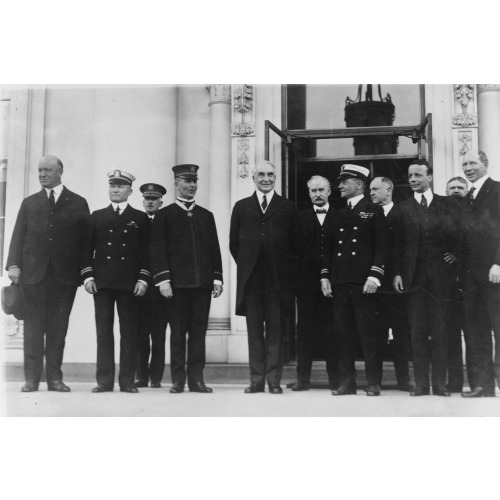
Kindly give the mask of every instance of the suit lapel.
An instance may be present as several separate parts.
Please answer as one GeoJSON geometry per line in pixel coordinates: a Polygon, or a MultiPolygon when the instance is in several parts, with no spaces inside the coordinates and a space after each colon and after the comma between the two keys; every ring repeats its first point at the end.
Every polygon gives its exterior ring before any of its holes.
{"type": "Polygon", "coordinates": [[[263,215],[263,220],[266,220],[274,214],[281,203],[282,202],[282,198],[275,192],[272,198],[270,203],[267,208],[265,213],[263,215]]]}
{"type": "Polygon", "coordinates": [[[36,203],[45,208],[49,208],[50,210],[50,207],[47,194],[46,193],[45,189],[41,188],[43,189],[35,195],[36,203]]]}
{"type": "Polygon", "coordinates": [[[488,196],[489,193],[494,185],[494,181],[490,178],[488,178],[484,183],[477,195],[472,206],[472,211],[475,211],[476,207],[482,203],[488,196]]]}
{"type": "Polygon", "coordinates": [[[71,196],[71,192],[64,187],[54,207],[54,210],[58,209],[65,205],[70,200],[71,196]]]}

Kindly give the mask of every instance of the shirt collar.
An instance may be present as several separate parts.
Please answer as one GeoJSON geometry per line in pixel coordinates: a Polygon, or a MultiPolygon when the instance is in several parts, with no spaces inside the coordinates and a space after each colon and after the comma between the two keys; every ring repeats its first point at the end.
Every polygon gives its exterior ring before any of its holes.
{"type": "Polygon", "coordinates": [[[184,210],[187,211],[192,211],[196,203],[194,198],[189,200],[178,197],[175,202],[176,204],[184,210]],[[190,207],[188,209],[185,204],[184,206],[183,200],[184,201],[191,203],[190,207]]]}
{"type": "Polygon", "coordinates": [[[329,203],[327,202],[324,206],[320,207],[316,205],[314,205],[314,209],[315,211],[319,209],[320,210],[327,210],[328,212],[329,208],[329,203]]]}
{"type": "Polygon", "coordinates": [[[489,178],[489,175],[485,175],[470,185],[476,188],[474,194],[473,192],[474,199],[477,194],[483,185],[485,181],[489,178]]]}
{"type": "Polygon", "coordinates": [[[64,187],[63,184],[59,184],[58,186],[51,188],[44,188],[47,194],[47,196],[49,196],[52,189],[54,192],[54,196],[57,197],[60,195],[64,187]]]}
{"type": "Polygon", "coordinates": [[[347,200],[348,204],[350,204],[352,207],[353,208],[364,198],[364,194],[361,194],[347,200]]]}
{"type": "Polygon", "coordinates": [[[263,193],[261,191],[257,190],[256,191],[257,196],[260,204],[262,204],[262,201],[264,194],[266,195],[266,199],[268,204],[269,205],[273,196],[275,191],[274,192],[274,189],[267,193],[263,193]]]}
{"type": "Polygon", "coordinates": [[[422,197],[424,194],[426,199],[429,206],[433,199],[433,193],[431,189],[429,189],[422,193],[414,192],[414,198],[419,205],[421,202],[422,197]]]}
{"type": "Polygon", "coordinates": [[[393,207],[394,206],[394,202],[391,201],[391,202],[385,205],[382,205],[382,207],[384,211],[384,215],[387,216],[387,215],[393,207]]]}

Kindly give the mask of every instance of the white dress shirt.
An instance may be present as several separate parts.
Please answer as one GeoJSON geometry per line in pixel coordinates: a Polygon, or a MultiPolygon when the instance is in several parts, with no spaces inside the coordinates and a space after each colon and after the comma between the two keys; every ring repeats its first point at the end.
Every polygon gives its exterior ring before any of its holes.
{"type": "Polygon", "coordinates": [[[423,193],[414,192],[414,198],[418,204],[421,204],[422,195],[423,197],[424,195],[427,201],[427,206],[431,206],[430,205],[433,199],[433,194],[432,190],[428,189],[423,193]]]}
{"type": "Polygon", "coordinates": [[[116,212],[116,208],[119,207],[120,209],[120,210],[119,214],[121,215],[128,205],[128,202],[122,202],[118,203],[112,202],[112,206],[114,211],[116,212]]]}
{"type": "Polygon", "coordinates": [[[470,185],[475,188],[475,189],[472,195],[473,199],[475,199],[477,196],[479,191],[483,185],[485,181],[489,178],[489,175],[485,175],[470,185]]]}
{"type": "Polygon", "coordinates": [[[391,202],[385,205],[382,205],[382,207],[384,211],[384,215],[387,217],[388,214],[393,207],[394,206],[394,202],[391,201],[391,202]]]}
{"type": "MultiPolygon", "coordinates": [[[[323,225],[325,219],[327,214],[325,213],[316,213],[316,215],[320,224],[323,225]]],[[[317,210],[324,210],[328,211],[329,209],[329,203],[326,203],[324,206],[320,207],[316,205],[314,207],[315,212],[317,212],[317,210]]]]}
{"type": "Polygon", "coordinates": [[[274,190],[274,189],[267,193],[263,193],[257,189],[256,192],[261,209],[265,214],[265,212],[269,206],[275,191],[274,190]],[[266,210],[262,210],[262,204],[263,199],[264,195],[266,196],[267,204],[266,210]]]}
{"type": "Polygon", "coordinates": [[[58,200],[64,187],[63,184],[59,184],[59,185],[52,188],[44,188],[47,194],[47,197],[49,197],[52,190],[54,191],[54,196],[55,202],[56,204],[58,200]]]}

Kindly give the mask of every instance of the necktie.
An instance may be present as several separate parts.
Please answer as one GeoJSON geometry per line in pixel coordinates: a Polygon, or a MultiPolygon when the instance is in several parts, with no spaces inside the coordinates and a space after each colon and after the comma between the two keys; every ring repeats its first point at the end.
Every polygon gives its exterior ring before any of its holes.
{"type": "Polygon", "coordinates": [[[117,215],[120,215],[120,207],[117,205],[115,212],[117,215]]]}
{"type": "Polygon", "coordinates": [[[350,211],[351,209],[352,211],[353,207],[350,201],[348,201],[348,207],[350,211]]]}
{"type": "Polygon", "coordinates": [[[424,195],[422,195],[420,204],[425,210],[428,206],[427,201],[424,195]]]}
{"type": "Polygon", "coordinates": [[[471,209],[474,203],[474,198],[473,194],[476,189],[476,187],[474,186],[472,186],[467,195],[467,204],[469,208],[470,209],[471,209]]]}
{"type": "Polygon", "coordinates": [[[327,210],[325,209],[316,209],[316,213],[319,214],[326,214],[327,212],[327,210]]]}
{"type": "Polygon", "coordinates": [[[263,212],[265,212],[268,205],[267,202],[266,195],[263,195],[263,199],[261,204],[263,212]]]}
{"type": "Polygon", "coordinates": [[[51,210],[54,207],[55,203],[55,201],[54,190],[51,190],[48,199],[51,210]]]}

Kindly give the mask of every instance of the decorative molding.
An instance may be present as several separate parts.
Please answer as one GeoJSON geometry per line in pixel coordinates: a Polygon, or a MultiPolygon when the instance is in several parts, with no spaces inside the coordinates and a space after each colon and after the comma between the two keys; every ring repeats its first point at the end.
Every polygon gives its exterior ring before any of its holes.
{"type": "Polygon", "coordinates": [[[246,118],[247,114],[253,115],[253,89],[252,85],[242,84],[233,91],[233,107],[236,113],[240,113],[241,118],[240,121],[233,121],[231,128],[231,132],[233,136],[253,136],[255,133],[255,125],[253,121],[247,121],[246,118]]]}
{"type": "Polygon", "coordinates": [[[238,140],[238,178],[245,179],[249,177],[249,171],[248,167],[249,163],[248,152],[250,145],[248,140],[242,139],[244,140],[238,140]]]}
{"type": "Polygon", "coordinates": [[[477,88],[478,93],[491,92],[500,92],[500,85],[498,84],[479,84],[478,83],[477,88]]]}
{"type": "Polygon", "coordinates": [[[210,97],[211,101],[208,106],[218,103],[224,103],[229,104],[231,101],[231,85],[227,84],[211,84],[205,88],[210,92],[210,97]]]}
{"type": "Polygon", "coordinates": [[[453,114],[452,119],[452,123],[454,127],[466,127],[477,126],[478,122],[477,114],[469,112],[469,109],[475,104],[474,100],[475,94],[475,84],[454,84],[455,102],[458,102],[461,108],[461,112],[453,114]]]}
{"type": "Polygon", "coordinates": [[[462,156],[468,151],[472,149],[472,143],[473,139],[471,130],[463,130],[465,131],[460,131],[458,134],[458,145],[459,155],[462,156]]]}

